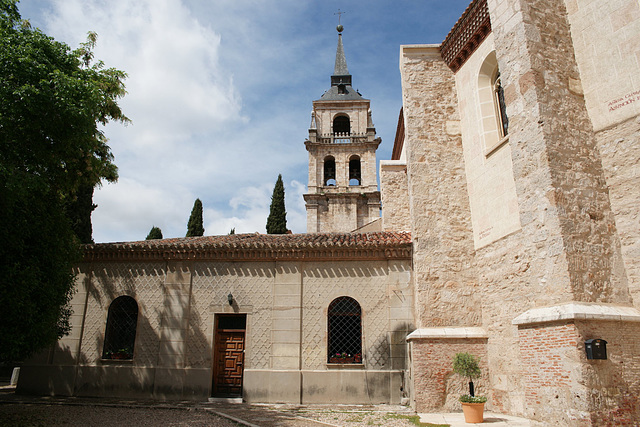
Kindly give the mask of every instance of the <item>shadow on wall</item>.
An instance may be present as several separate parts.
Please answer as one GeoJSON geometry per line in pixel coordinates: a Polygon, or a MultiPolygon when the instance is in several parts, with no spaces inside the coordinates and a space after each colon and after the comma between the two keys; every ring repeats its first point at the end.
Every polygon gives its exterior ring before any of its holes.
{"type": "Polygon", "coordinates": [[[82,331],[74,330],[71,337],[64,338],[51,347],[25,362],[16,392],[24,394],[82,396],[152,397],[166,399],[201,399],[209,396],[211,387],[211,344],[201,327],[205,325],[197,312],[191,310],[191,291],[183,295],[169,292],[164,283],[164,270],[158,266],[137,266],[120,270],[113,268],[96,269],[93,284],[88,278],[85,283],[88,295],[88,302],[82,331]],[[127,295],[135,299],[139,307],[133,358],[125,360],[103,359],[103,351],[108,309],[113,300],[122,295],[127,295]],[[197,358],[188,359],[189,349],[197,349],[197,358]],[[141,292],[139,276],[145,276],[145,289],[141,292]],[[83,338],[79,349],[75,338],[83,338]],[[154,295],[153,301],[147,298],[150,293],[154,295]]]}

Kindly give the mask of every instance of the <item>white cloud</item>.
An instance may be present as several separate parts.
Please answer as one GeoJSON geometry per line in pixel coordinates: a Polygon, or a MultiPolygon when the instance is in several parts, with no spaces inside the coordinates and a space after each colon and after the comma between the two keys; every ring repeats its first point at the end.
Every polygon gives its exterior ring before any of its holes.
{"type": "MultiPolygon", "coordinates": [[[[297,233],[306,231],[304,200],[308,155],[304,147],[312,104],[329,86],[337,39],[335,14],[339,1],[309,2],[294,0],[22,0],[19,5],[23,15],[51,36],[76,48],[90,30],[99,33],[95,56],[107,65],[126,71],[128,95],[119,102],[125,114],[133,120],[133,125],[109,124],[105,130],[120,173],[119,183],[96,190],[95,200],[99,206],[92,217],[95,241],[137,240],[145,237],[152,225],[160,226],[166,237],[183,236],[195,197],[203,201],[206,234],[226,234],[234,226],[238,232],[264,232],[272,189],[279,172],[285,181],[288,227],[297,233]]],[[[448,2],[415,2],[398,9],[390,3],[353,0],[343,18],[347,59],[356,85],[372,102],[373,116],[383,142],[377,158],[388,158],[401,102],[397,62],[399,44],[440,42],[469,0],[452,0],[448,2]],[[432,11],[459,8],[447,20],[432,11]],[[431,29],[440,26],[440,34],[430,34],[431,29]]]]}
{"type": "MultiPolygon", "coordinates": [[[[255,232],[266,233],[266,221],[269,214],[273,184],[266,183],[259,186],[251,186],[238,189],[235,196],[230,199],[229,204],[231,211],[227,213],[213,208],[205,209],[204,215],[205,229],[205,234],[210,235],[226,234],[234,227],[237,234],[255,232]]],[[[287,227],[297,232],[304,232],[306,228],[306,212],[302,194],[306,193],[306,186],[297,181],[293,180],[289,184],[285,184],[285,200],[287,215],[287,227]]]]}
{"type": "Polygon", "coordinates": [[[165,237],[172,237],[183,236],[186,232],[186,225],[195,198],[183,189],[152,186],[127,178],[121,178],[117,184],[107,184],[95,191],[94,202],[99,206],[94,212],[92,218],[94,226],[94,240],[98,242],[111,241],[110,236],[126,234],[130,236],[129,240],[143,240],[153,225],[160,227],[165,237]],[[100,223],[100,227],[95,226],[100,223]]]}
{"type": "Polygon", "coordinates": [[[56,12],[49,20],[50,30],[64,40],[80,43],[90,29],[98,33],[96,56],[110,66],[125,70],[129,76],[126,82],[128,94],[120,103],[134,123],[129,132],[134,132],[137,138],[130,138],[134,145],[143,148],[154,146],[171,147],[191,134],[211,130],[231,120],[240,120],[240,101],[234,87],[231,73],[219,67],[220,36],[209,27],[201,24],[179,0],[114,0],[107,2],[92,0],[65,0],[55,2],[56,12]]]}

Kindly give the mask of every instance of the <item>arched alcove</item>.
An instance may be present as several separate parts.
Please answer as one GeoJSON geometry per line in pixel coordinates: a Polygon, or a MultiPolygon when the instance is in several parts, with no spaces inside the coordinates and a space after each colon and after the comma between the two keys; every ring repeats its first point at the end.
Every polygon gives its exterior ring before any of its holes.
{"type": "Polygon", "coordinates": [[[350,120],[348,116],[344,114],[340,114],[335,117],[333,121],[333,132],[335,136],[349,136],[351,132],[350,131],[351,127],[350,126],[350,120]]]}
{"type": "Polygon", "coordinates": [[[359,156],[354,155],[350,158],[349,163],[349,186],[358,186],[362,184],[361,175],[361,162],[359,156]]]}
{"type": "Polygon", "coordinates": [[[324,160],[323,169],[323,186],[336,186],[336,171],[335,158],[331,156],[327,156],[324,160]]]}

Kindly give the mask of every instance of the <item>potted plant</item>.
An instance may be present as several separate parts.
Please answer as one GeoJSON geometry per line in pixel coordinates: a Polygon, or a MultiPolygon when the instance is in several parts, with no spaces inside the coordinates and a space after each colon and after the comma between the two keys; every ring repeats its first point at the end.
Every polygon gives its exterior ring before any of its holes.
{"type": "Polygon", "coordinates": [[[473,379],[479,377],[481,372],[479,366],[479,358],[467,353],[458,353],[454,356],[453,365],[454,372],[464,377],[469,379],[469,395],[462,395],[459,399],[462,405],[466,423],[483,423],[483,417],[484,405],[487,400],[486,396],[475,396],[473,379]]]}
{"type": "Polygon", "coordinates": [[[121,360],[132,359],[132,353],[130,349],[128,348],[123,348],[111,353],[110,356],[111,359],[117,359],[121,360]]]}

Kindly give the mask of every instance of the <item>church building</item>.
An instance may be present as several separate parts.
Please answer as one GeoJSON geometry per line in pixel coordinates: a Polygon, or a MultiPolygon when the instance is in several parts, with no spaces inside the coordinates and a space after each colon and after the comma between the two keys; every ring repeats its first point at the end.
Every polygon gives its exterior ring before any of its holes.
{"type": "Polygon", "coordinates": [[[476,380],[476,394],[487,395],[487,410],[525,417],[545,425],[591,426],[640,424],[640,146],[640,3],[636,0],[473,0],[442,43],[400,46],[400,71],[403,100],[391,159],[375,164],[378,144],[369,101],[353,89],[340,32],[330,88],[314,104],[306,147],[309,157],[306,234],[282,235],[242,234],[89,245],[77,270],[77,292],[73,300],[72,332],[53,348],[23,365],[17,392],[88,396],[125,396],[201,400],[213,396],[241,396],[246,402],[408,404],[419,412],[460,411],[459,396],[467,391],[467,382],[452,372],[452,359],[457,352],[469,352],[481,358],[482,376],[476,380]]]}
{"type": "Polygon", "coordinates": [[[416,330],[410,334],[410,398],[418,412],[457,410],[457,397],[464,392],[452,373],[451,360],[456,352],[466,351],[481,357],[483,376],[475,382],[492,410],[533,419],[547,425],[638,425],[640,421],[640,267],[640,174],[640,3],[636,0],[473,0],[441,44],[406,45],[399,48],[403,103],[392,159],[380,162],[383,230],[411,231],[416,330]]]}
{"type": "Polygon", "coordinates": [[[406,398],[408,359],[406,337],[414,328],[414,297],[411,269],[411,241],[409,232],[380,232],[380,194],[377,189],[375,152],[381,141],[375,134],[368,101],[352,88],[340,33],[330,89],[314,105],[313,120],[306,145],[309,152],[308,234],[282,235],[240,234],[86,245],[84,260],[77,268],[77,292],[73,299],[72,332],[51,351],[32,360],[22,369],[18,392],[86,396],[121,396],[178,399],[205,399],[209,397],[241,397],[248,402],[331,403],[399,403],[406,398]],[[364,226],[379,230],[374,232],[351,232],[364,226]]]}

